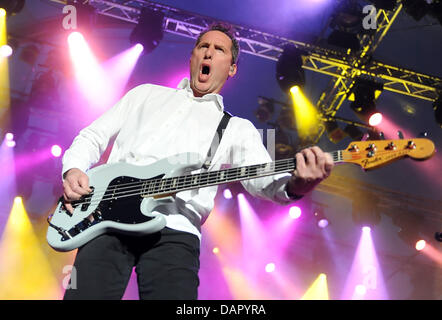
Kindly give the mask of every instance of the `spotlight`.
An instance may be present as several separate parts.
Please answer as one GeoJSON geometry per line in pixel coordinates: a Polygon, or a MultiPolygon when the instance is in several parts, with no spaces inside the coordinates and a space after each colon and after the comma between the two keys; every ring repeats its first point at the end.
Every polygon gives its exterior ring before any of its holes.
{"type": "Polygon", "coordinates": [[[13,51],[12,47],[6,44],[0,47],[0,56],[5,58],[11,56],[13,52],[13,51]]]}
{"type": "Polygon", "coordinates": [[[7,141],[11,141],[15,138],[14,137],[13,133],[8,133],[10,132],[6,133],[5,138],[7,141]]]}
{"type": "Polygon", "coordinates": [[[143,8],[140,15],[137,26],[133,30],[130,36],[130,40],[131,44],[139,44],[143,46],[144,50],[144,54],[150,53],[158,46],[160,42],[163,38],[163,26],[164,14],[160,11],[155,11],[143,8]]]}
{"type": "Polygon", "coordinates": [[[352,102],[350,106],[351,108],[357,115],[361,120],[366,122],[370,121],[374,124],[379,125],[382,119],[382,115],[378,114],[379,112],[377,111],[375,102],[382,92],[383,88],[383,84],[378,83],[370,80],[361,79],[357,79],[351,91],[350,95],[348,99],[352,102]],[[374,118],[370,117],[374,116],[374,118]]]}
{"type": "Polygon", "coordinates": [[[300,208],[297,206],[292,206],[289,210],[289,216],[293,219],[297,219],[301,216],[302,212],[300,208]]]}
{"type": "Polygon", "coordinates": [[[214,254],[218,254],[219,252],[220,251],[218,247],[215,247],[215,249],[214,247],[212,251],[214,254]]]}
{"type": "Polygon", "coordinates": [[[302,55],[305,55],[306,53],[298,49],[293,45],[286,45],[283,50],[282,54],[280,56],[276,65],[276,78],[279,85],[282,90],[286,93],[294,86],[299,86],[303,87],[305,84],[305,72],[302,67],[303,63],[302,55]]]}
{"type": "Polygon", "coordinates": [[[329,224],[329,222],[324,213],[324,210],[321,206],[314,211],[314,216],[316,220],[317,224],[318,227],[322,229],[327,227],[329,224]]]}
{"type": "Polygon", "coordinates": [[[426,244],[426,241],[422,239],[420,241],[419,239],[416,243],[415,247],[417,251],[421,251],[425,248],[426,244]]]}
{"type": "Polygon", "coordinates": [[[55,157],[60,157],[62,153],[62,148],[58,145],[53,145],[51,148],[51,154],[55,157]]]}
{"type": "Polygon", "coordinates": [[[223,191],[223,195],[225,199],[231,199],[233,198],[232,191],[231,193],[230,189],[226,189],[223,191]]]}
{"type": "Polygon", "coordinates": [[[442,92],[439,96],[439,98],[434,102],[433,107],[435,118],[440,127],[442,127],[442,92]]]}
{"type": "Polygon", "coordinates": [[[13,16],[19,13],[23,8],[25,4],[25,0],[0,0],[0,8],[3,8],[4,11],[0,11],[0,15],[13,16]]]}
{"type": "Polygon", "coordinates": [[[4,8],[0,8],[0,17],[5,17],[6,15],[6,10],[4,8]]]}
{"type": "Polygon", "coordinates": [[[275,271],[275,264],[273,263],[268,263],[265,267],[265,271],[268,273],[270,273],[275,271]]]}
{"type": "Polygon", "coordinates": [[[266,98],[260,97],[258,99],[259,108],[255,111],[255,115],[257,119],[261,122],[266,122],[270,120],[274,113],[274,104],[266,98]]]}

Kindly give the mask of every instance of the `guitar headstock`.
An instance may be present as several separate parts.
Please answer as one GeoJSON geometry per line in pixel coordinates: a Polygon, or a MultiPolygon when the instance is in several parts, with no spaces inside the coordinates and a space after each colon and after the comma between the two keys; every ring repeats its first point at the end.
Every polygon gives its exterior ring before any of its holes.
{"type": "Polygon", "coordinates": [[[363,141],[351,142],[347,148],[342,151],[342,157],[344,162],[357,164],[361,166],[364,170],[368,170],[377,168],[407,156],[415,160],[426,160],[433,156],[435,149],[434,143],[430,140],[425,138],[415,138],[414,139],[382,140],[363,141]]]}

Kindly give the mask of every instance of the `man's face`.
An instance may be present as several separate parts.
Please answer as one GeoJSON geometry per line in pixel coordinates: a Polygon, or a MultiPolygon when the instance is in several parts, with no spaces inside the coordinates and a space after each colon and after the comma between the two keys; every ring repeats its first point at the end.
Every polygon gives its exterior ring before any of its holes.
{"type": "Polygon", "coordinates": [[[233,77],[236,73],[237,68],[236,64],[231,65],[232,59],[232,54],[231,50],[232,42],[228,36],[222,32],[214,30],[210,31],[203,35],[199,44],[193,49],[190,61],[190,73],[191,75],[190,84],[195,96],[200,97],[209,93],[219,93],[228,77],[233,77]]]}

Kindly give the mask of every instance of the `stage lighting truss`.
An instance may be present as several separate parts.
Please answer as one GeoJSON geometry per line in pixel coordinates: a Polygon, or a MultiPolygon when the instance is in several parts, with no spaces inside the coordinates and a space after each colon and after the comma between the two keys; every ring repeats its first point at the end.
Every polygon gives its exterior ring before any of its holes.
{"type": "MultiPolygon", "coordinates": [[[[357,77],[363,76],[370,77],[384,84],[384,90],[414,97],[432,102],[436,100],[438,91],[442,90],[442,79],[438,77],[424,74],[403,68],[389,65],[371,59],[372,55],[389,30],[391,26],[403,8],[402,0],[396,0],[393,10],[386,10],[391,9],[392,5],[384,6],[377,11],[377,28],[374,34],[368,32],[360,35],[361,52],[355,53],[343,51],[296,41],[248,28],[235,25],[236,35],[241,47],[242,52],[263,58],[277,61],[285,45],[290,44],[307,53],[303,58],[303,69],[324,74],[333,77],[327,89],[321,96],[316,107],[326,116],[334,116],[346,99],[357,77]]],[[[216,20],[212,18],[202,16],[165,5],[143,0],[90,0],[90,4],[96,8],[99,14],[136,24],[142,8],[162,11],[165,15],[163,31],[189,38],[196,39],[198,34],[216,20]]],[[[325,131],[324,125],[315,137],[313,137],[312,143],[316,143],[325,131]]]]}

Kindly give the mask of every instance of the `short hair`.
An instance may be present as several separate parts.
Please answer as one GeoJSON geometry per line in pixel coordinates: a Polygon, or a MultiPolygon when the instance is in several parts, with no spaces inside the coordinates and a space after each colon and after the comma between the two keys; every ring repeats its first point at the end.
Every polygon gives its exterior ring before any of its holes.
{"type": "Polygon", "coordinates": [[[212,24],[208,27],[208,28],[202,31],[199,35],[195,44],[195,47],[199,44],[203,35],[210,31],[218,31],[222,32],[228,36],[231,39],[232,43],[231,49],[232,55],[232,59],[231,64],[237,64],[240,52],[240,49],[238,41],[235,37],[234,33],[234,29],[232,25],[226,23],[220,22],[216,22],[212,24]]]}

